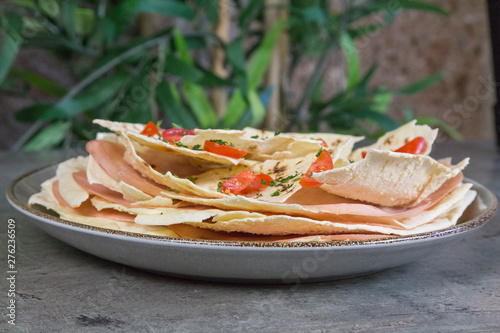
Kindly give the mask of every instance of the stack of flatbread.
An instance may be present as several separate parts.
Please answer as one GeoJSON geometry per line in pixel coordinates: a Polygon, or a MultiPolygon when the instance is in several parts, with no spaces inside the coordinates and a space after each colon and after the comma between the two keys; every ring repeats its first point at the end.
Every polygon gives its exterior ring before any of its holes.
{"type": "Polygon", "coordinates": [[[453,226],[476,195],[471,184],[463,183],[462,171],[468,163],[468,158],[453,166],[450,161],[438,161],[429,156],[438,130],[411,122],[381,137],[375,144],[353,150],[354,145],[364,138],[327,133],[277,133],[248,128],[241,130],[197,130],[173,142],[162,140],[161,135],[142,135],[146,125],[94,120],[112,133],[101,133],[86,146],[89,155],[70,159],[59,164],[56,175],[42,184],[41,192],[32,196],[28,203],[41,205],[58,213],[62,219],[93,226],[142,234],[199,239],[257,241],[311,241],[356,240],[404,236],[433,231],[453,226]],[[246,170],[269,176],[274,180],[258,191],[236,194],[221,190],[221,185],[246,170]],[[245,151],[246,155],[240,158],[229,157],[204,150],[206,140],[218,140],[245,151]],[[328,150],[334,168],[314,173],[308,171],[322,150],[328,150]],[[424,151],[417,154],[395,152],[416,137],[425,139],[424,151]],[[300,181],[306,174],[323,185],[303,188],[300,181]]]}

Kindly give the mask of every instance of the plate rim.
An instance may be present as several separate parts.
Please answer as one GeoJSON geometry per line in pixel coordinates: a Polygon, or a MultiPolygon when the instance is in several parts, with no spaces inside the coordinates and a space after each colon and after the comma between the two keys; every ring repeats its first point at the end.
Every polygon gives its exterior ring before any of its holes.
{"type": "Polygon", "coordinates": [[[44,223],[48,221],[57,227],[57,223],[67,228],[75,228],[88,233],[111,237],[116,236],[126,237],[124,239],[134,240],[153,241],[186,245],[219,246],[235,248],[311,248],[315,249],[320,248],[341,248],[357,246],[386,245],[404,242],[428,240],[428,239],[448,237],[476,229],[484,225],[494,217],[497,211],[498,201],[494,193],[483,185],[469,178],[464,177],[464,181],[470,182],[474,186],[478,186],[490,196],[493,201],[491,207],[483,212],[478,216],[472,219],[441,230],[403,236],[389,237],[383,237],[365,240],[319,241],[270,242],[255,241],[217,240],[192,239],[188,238],[178,238],[166,236],[151,235],[104,228],[91,226],[76,222],[69,221],[43,212],[28,206],[15,196],[14,189],[17,184],[24,179],[34,174],[54,167],[61,162],[56,162],[35,169],[22,174],[10,182],[6,190],[6,197],[11,206],[23,214],[40,221],[44,223]]]}

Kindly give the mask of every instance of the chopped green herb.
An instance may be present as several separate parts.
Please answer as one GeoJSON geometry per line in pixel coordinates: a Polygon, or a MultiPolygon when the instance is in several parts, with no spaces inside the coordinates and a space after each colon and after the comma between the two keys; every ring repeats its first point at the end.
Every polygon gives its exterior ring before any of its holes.
{"type": "Polygon", "coordinates": [[[186,178],[188,179],[188,180],[192,182],[194,182],[198,179],[196,178],[191,176],[186,178]]]}
{"type": "Polygon", "coordinates": [[[281,132],[280,130],[279,130],[275,132],[274,135],[275,136],[276,136],[282,133],[281,132]]]}
{"type": "Polygon", "coordinates": [[[176,190],[171,189],[167,189],[167,191],[176,193],[177,194],[181,193],[180,192],[176,190]]]}
{"type": "Polygon", "coordinates": [[[176,178],[180,178],[178,175],[174,174],[172,175],[176,178]]]}
{"type": "Polygon", "coordinates": [[[267,183],[264,179],[260,179],[261,184],[266,185],[267,185],[267,183]]]}
{"type": "Polygon", "coordinates": [[[221,183],[223,182],[218,182],[217,191],[218,192],[220,192],[221,194],[222,190],[221,188],[223,184],[221,183]]]}
{"type": "Polygon", "coordinates": [[[233,143],[229,143],[229,144],[231,147],[235,147],[233,143]]]}
{"type": "Polygon", "coordinates": [[[264,195],[260,193],[261,194],[259,194],[255,197],[259,198],[263,196],[264,195]]]}
{"type": "Polygon", "coordinates": [[[300,181],[301,179],[301,177],[296,177],[298,178],[294,178],[293,181],[294,182],[300,181]]]}
{"type": "Polygon", "coordinates": [[[259,137],[258,135],[253,135],[255,136],[251,136],[251,138],[256,139],[260,138],[259,137]]]}
{"type": "Polygon", "coordinates": [[[180,141],[178,142],[174,140],[173,139],[173,143],[179,147],[185,148],[189,148],[189,147],[181,143],[180,141]]]}
{"type": "Polygon", "coordinates": [[[321,146],[318,152],[315,156],[318,157],[320,156],[323,150],[323,149],[321,146]]]}
{"type": "Polygon", "coordinates": [[[208,141],[214,142],[220,145],[225,145],[229,144],[225,141],[218,139],[213,139],[208,141]]]}
{"type": "Polygon", "coordinates": [[[194,150],[202,150],[201,147],[202,146],[198,144],[196,145],[195,145],[191,148],[194,150]]]}
{"type": "Polygon", "coordinates": [[[280,194],[279,190],[276,191],[271,194],[272,197],[279,196],[280,194]]]}
{"type": "Polygon", "coordinates": [[[271,186],[271,187],[276,185],[276,181],[274,180],[269,182],[269,186],[271,186]]]}
{"type": "Polygon", "coordinates": [[[349,160],[350,163],[355,163],[355,161],[353,160],[349,160]]]}
{"type": "Polygon", "coordinates": [[[294,184],[288,184],[285,188],[284,190],[286,190],[290,189],[293,185],[294,184]]]}

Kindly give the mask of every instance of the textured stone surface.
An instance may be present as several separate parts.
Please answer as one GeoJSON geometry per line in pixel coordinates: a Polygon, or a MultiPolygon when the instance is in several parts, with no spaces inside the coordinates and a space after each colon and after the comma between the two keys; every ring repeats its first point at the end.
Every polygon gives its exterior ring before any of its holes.
{"type": "MultiPolygon", "coordinates": [[[[17,264],[17,330],[9,330],[5,315],[7,282],[4,278],[0,279],[1,304],[0,331],[39,332],[266,332],[432,332],[500,332],[500,216],[459,242],[446,247],[428,258],[400,267],[364,277],[338,281],[296,285],[251,285],[194,281],[155,275],[113,263],[90,255],[69,246],[49,236],[32,225],[28,218],[14,211],[5,201],[0,201],[0,242],[1,266],[5,278],[6,261],[7,218],[16,220],[17,264]]],[[[470,166],[465,171],[466,176],[488,186],[496,195],[500,195],[500,156],[491,144],[446,144],[437,148],[436,157],[453,156],[456,161],[468,156],[472,158],[470,166]]],[[[49,152],[31,155],[0,153],[0,189],[3,193],[8,182],[16,176],[31,169],[73,156],[75,152],[49,152]]]]}
{"type": "MultiPolygon", "coordinates": [[[[379,68],[372,82],[376,85],[384,85],[390,88],[399,88],[439,72],[444,73],[444,80],[427,90],[415,95],[396,97],[390,111],[393,115],[403,120],[402,104],[411,107],[417,116],[435,116],[444,120],[468,138],[475,139],[493,139],[492,107],[494,102],[487,8],[485,0],[433,0],[432,2],[441,6],[451,14],[447,17],[416,11],[407,11],[399,13],[391,26],[359,41],[358,46],[364,73],[376,62],[379,68]]],[[[325,74],[324,95],[331,95],[341,86],[345,84],[342,79],[344,63],[341,57],[335,57],[325,74]]],[[[300,93],[314,67],[310,61],[305,61],[292,82],[294,91],[300,93]]]]}

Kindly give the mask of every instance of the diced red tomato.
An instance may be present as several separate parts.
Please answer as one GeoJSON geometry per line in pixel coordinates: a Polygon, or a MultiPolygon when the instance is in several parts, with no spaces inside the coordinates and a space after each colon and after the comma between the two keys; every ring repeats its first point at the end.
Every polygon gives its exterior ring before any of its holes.
{"type": "Polygon", "coordinates": [[[249,170],[246,170],[241,172],[237,175],[222,183],[221,190],[224,193],[230,193],[237,194],[246,189],[250,182],[251,182],[256,178],[253,172],[249,170]]]}
{"type": "Polygon", "coordinates": [[[243,194],[254,193],[263,189],[269,186],[269,184],[273,179],[272,177],[266,174],[261,174],[255,175],[251,170],[246,170],[241,172],[237,175],[226,181],[222,183],[221,190],[224,193],[243,194]]]}
{"type": "Polygon", "coordinates": [[[315,162],[313,162],[306,173],[299,182],[300,185],[304,187],[318,187],[324,184],[312,178],[311,177],[311,173],[317,172],[321,172],[333,169],[333,162],[331,157],[328,151],[322,150],[315,162]]]}
{"type": "Polygon", "coordinates": [[[426,150],[427,146],[425,139],[422,137],[416,137],[395,151],[396,152],[403,153],[416,154],[420,154],[422,153],[426,150]]]}
{"type": "Polygon", "coordinates": [[[158,129],[155,123],[151,121],[145,126],[145,127],[141,133],[142,134],[148,136],[153,136],[157,134],[158,134],[158,129]]]}
{"type": "Polygon", "coordinates": [[[208,140],[206,140],[204,144],[204,150],[212,153],[232,158],[238,159],[244,157],[247,153],[245,150],[233,147],[229,145],[225,144],[220,144],[216,142],[208,140]]]}
{"type": "Polygon", "coordinates": [[[181,128],[171,128],[173,129],[163,130],[162,133],[162,139],[171,143],[175,142],[179,142],[182,138],[183,136],[188,135],[196,135],[196,132],[189,130],[181,128]]]}
{"type": "MultiPolygon", "coordinates": [[[[417,155],[422,153],[427,149],[427,145],[425,139],[422,137],[417,137],[412,140],[408,142],[404,145],[396,150],[393,151],[395,152],[413,154],[417,155]]],[[[366,151],[362,151],[361,156],[362,154],[362,158],[365,158],[367,153],[366,151]]]]}
{"type": "Polygon", "coordinates": [[[268,187],[270,182],[274,180],[273,179],[272,177],[266,174],[259,174],[254,176],[254,178],[248,185],[241,193],[246,194],[250,193],[254,193],[264,189],[268,187]]]}
{"type": "Polygon", "coordinates": [[[318,138],[315,140],[320,141],[321,146],[326,147],[328,147],[327,143],[326,142],[326,141],[321,138],[318,138]]]}

